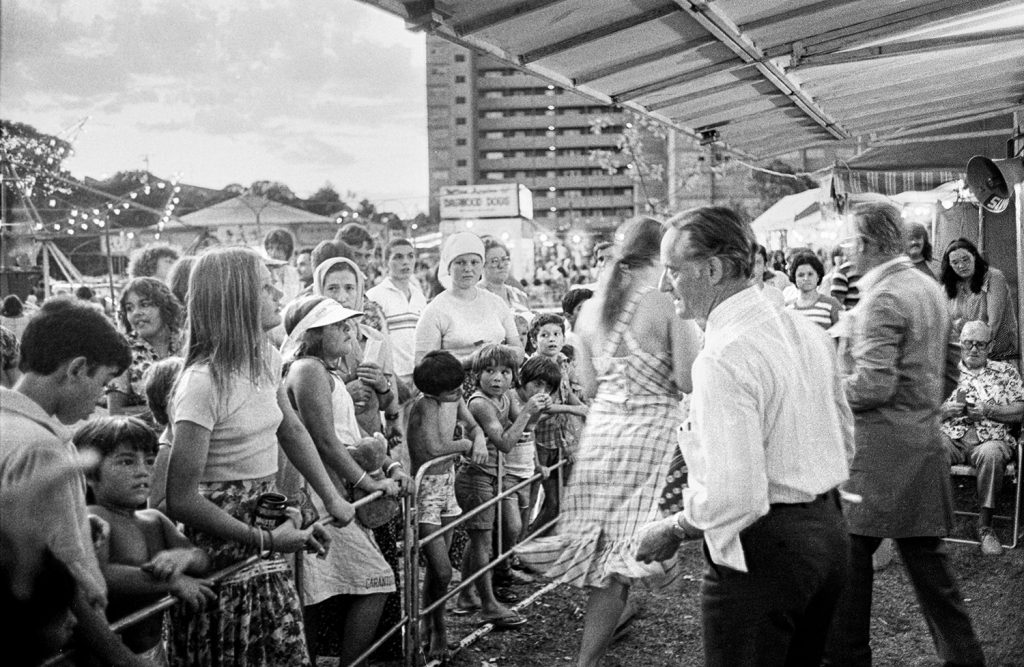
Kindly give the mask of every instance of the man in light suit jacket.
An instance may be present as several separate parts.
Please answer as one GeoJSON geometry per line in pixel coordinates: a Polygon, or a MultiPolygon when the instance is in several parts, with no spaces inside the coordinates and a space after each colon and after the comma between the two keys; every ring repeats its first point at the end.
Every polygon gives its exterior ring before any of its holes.
{"type": "Polygon", "coordinates": [[[827,664],[860,667],[872,664],[869,643],[873,570],[872,555],[884,538],[894,538],[931,631],[940,658],[948,665],[984,665],[983,655],[941,545],[941,538],[951,530],[953,516],[949,466],[940,438],[940,406],[942,399],[944,362],[950,322],[939,284],[917,270],[904,253],[902,213],[889,202],[868,202],[854,208],[852,237],[844,244],[860,275],[860,302],[850,315],[854,318],[851,354],[852,364],[842,382],[854,416],[856,449],[846,490],[861,497],[861,503],[843,503],[851,537],[851,574],[836,611],[827,648],[827,664]]]}

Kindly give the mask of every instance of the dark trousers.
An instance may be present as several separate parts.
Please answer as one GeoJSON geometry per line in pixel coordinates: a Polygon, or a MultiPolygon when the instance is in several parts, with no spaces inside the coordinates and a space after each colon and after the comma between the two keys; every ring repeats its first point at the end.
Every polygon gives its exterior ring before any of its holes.
{"type": "Polygon", "coordinates": [[[832,613],[847,576],[849,547],[849,537],[834,491],[811,503],[792,505],[773,505],[768,513],[740,534],[748,569],[746,573],[714,564],[705,550],[708,565],[702,588],[702,608],[706,667],[819,666],[832,613]]]}
{"type": "MultiPolygon", "coordinates": [[[[913,586],[940,658],[947,665],[984,665],[984,658],[956,584],[949,569],[946,555],[938,537],[895,538],[896,544],[913,586]]],[[[870,631],[873,579],[872,556],[883,538],[851,534],[851,575],[837,608],[827,647],[827,664],[839,667],[867,667],[871,666],[870,631]]]]}

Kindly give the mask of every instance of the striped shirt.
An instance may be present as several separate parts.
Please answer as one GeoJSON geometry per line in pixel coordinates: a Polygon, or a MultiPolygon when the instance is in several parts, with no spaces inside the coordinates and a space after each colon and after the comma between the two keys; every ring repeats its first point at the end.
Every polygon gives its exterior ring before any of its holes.
{"type": "Polygon", "coordinates": [[[414,367],[415,329],[421,314],[426,305],[426,298],[416,280],[409,280],[410,297],[406,298],[405,293],[387,276],[383,281],[366,292],[366,297],[381,306],[385,319],[388,333],[391,339],[395,373],[402,381],[410,382],[414,367]]]}
{"type": "Polygon", "coordinates": [[[846,310],[852,309],[859,302],[859,293],[858,282],[860,277],[856,272],[851,262],[845,262],[833,273],[831,287],[831,296],[841,303],[846,310]]]}
{"type": "Polygon", "coordinates": [[[801,306],[798,299],[792,300],[785,305],[787,309],[795,310],[823,328],[828,329],[837,322],[843,309],[842,305],[833,297],[818,294],[815,302],[809,307],[801,306]]]}

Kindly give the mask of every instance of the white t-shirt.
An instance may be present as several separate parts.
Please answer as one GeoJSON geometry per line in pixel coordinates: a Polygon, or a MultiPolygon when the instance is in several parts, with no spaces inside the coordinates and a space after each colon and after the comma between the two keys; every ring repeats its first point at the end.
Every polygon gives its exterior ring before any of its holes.
{"type": "Polygon", "coordinates": [[[469,301],[454,297],[450,291],[444,291],[425,307],[416,328],[415,349],[417,354],[438,350],[449,351],[461,360],[467,357],[485,344],[503,343],[507,340],[517,340],[518,332],[512,311],[503,299],[480,288],[475,288],[476,297],[469,301]]]}
{"type": "Polygon", "coordinates": [[[175,433],[180,433],[180,422],[191,422],[211,431],[209,450],[201,482],[212,482],[257,479],[276,473],[278,444],[276,432],[283,418],[277,399],[278,383],[282,365],[280,354],[268,346],[271,356],[271,375],[256,385],[246,378],[234,377],[230,379],[225,394],[218,394],[208,364],[194,365],[183,370],[173,397],[171,411],[174,417],[175,433]]]}

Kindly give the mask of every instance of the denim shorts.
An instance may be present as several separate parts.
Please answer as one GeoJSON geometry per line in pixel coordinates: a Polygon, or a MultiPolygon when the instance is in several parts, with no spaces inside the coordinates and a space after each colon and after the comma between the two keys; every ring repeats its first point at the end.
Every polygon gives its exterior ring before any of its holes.
{"type": "MultiPolygon", "coordinates": [[[[457,500],[464,513],[468,513],[497,496],[497,477],[486,474],[472,467],[467,467],[457,473],[455,483],[455,492],[457,500]]],[[[495,503],[467,520],[464,525],[467,530],[490,530],[494,529],[497,513],[497,504],[495,503]]],[[[509,511],[518,512],[517,493],[505,498],[505,505],[502,512],[509,511]]],[[[503,490],[511,487],[510,479],[502,486],[503,490]]]]}

